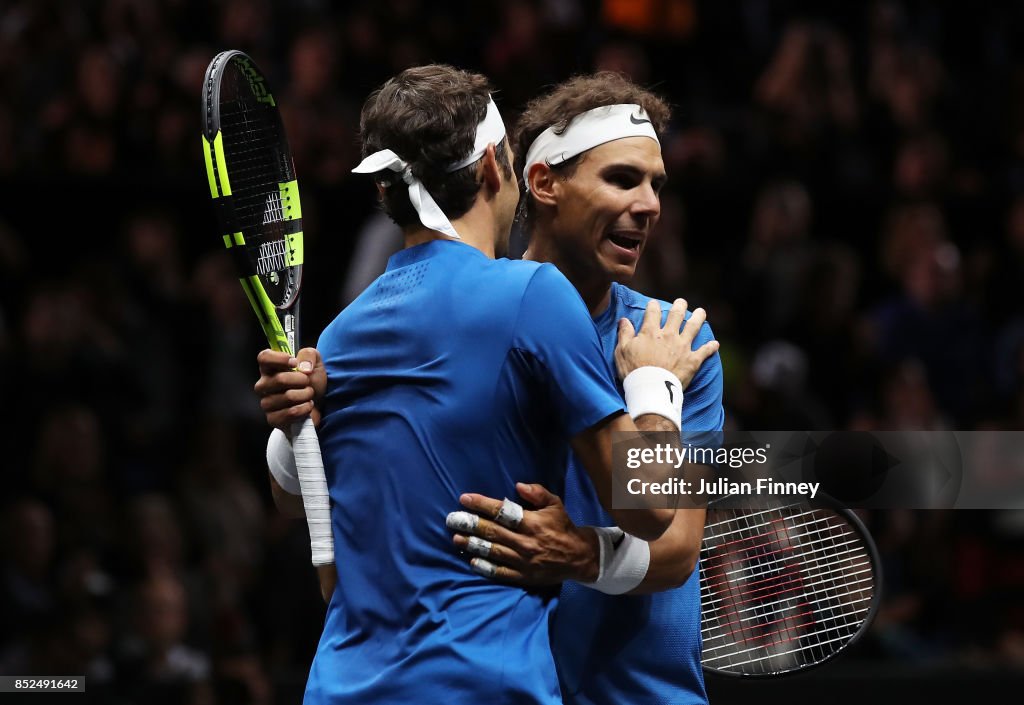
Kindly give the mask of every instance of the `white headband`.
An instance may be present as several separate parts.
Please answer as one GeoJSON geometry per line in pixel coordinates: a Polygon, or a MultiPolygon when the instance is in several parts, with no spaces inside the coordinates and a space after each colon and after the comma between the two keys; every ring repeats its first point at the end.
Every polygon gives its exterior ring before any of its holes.
{"type": "MultiPolygon", "coordinates": [[[[402,178],[408,187],[410,202],[419,215],[421,223],[429,229],[439,231],[452,238],[461,239],[447,217],[427,191],[422,182],[413,175],[409,165],[390,149],[385,149],[367,156],[352,172],[366,174],[371,174],[386,170],[401,173],[402,178]]],[[[450,173],[463,168],[479,160],[484,154],[489,144],[497,144],[505,137],[506,131],[499,112],[491,98],[484,119],[477,127],[473,151],[465,158],[447,167],[446,171],[450,173]]]]}
{"type": "Polygon", "coordinates": [[[526,155],[523,176],[525,187],[529,190],[529,170],[534,164],[544,163],[551,167],[560,164],[592,148],[611,141],[629,137],[648,137],[660,143],[650,118],[641,106],[633,104],[615,104],[596,108],[582,113],[573,118],[562,134],[556,134],[554,126],[547,128],[533,141],[526,155]]]}

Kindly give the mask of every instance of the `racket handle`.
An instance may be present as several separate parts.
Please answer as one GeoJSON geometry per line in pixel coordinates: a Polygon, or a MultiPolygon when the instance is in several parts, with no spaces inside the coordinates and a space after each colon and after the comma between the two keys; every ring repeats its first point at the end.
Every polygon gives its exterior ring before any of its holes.
{"type": "Polygon", "coordinates": [[[312,564],[317,567],[334,563],[334,549],[331,525],[329,496],[320,449],[319,441],[312,420],[308,417],[296,422],[292,427],[294,457],[310,536],[311,546],[312,564]]]}

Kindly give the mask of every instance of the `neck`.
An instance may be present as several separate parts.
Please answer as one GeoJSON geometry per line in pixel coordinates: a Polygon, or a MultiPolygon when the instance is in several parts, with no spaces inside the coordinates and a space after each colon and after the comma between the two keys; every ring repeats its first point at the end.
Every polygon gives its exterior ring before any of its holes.
{"type": "Polygon", "coordinates": [[[461,239],[455,239],[437,231],[429,230],[423,227],[404,229],[404,247],[408,248],[436,240],[440,240],[464,243],[480,251],[491,259],[495,258],[494,242],[486,242],[481,239],[472,237],[463,229],[455,225],[456,231],[461,234],[461,239]]]}
{"type": "Polygon", "coordinates": [[[582,271],[574,262],[556,249],[550,239],[533,237],[522,259],[554,264],[577,290],[587,307],[591,317],[597,317],[607,309],[610,302],[611,283],[607,278],[582,271]]]}
{"type": "Polygon", "coordinates": [[[495,243],[497,239],[499,225],[494,220],[493,215],[485,210],[479,200],[463,217],[451,221],[452,226],[460,236],[460,240],[455,240],[440,232],[428,229],[420,224],[404,228],[405,247],[407,248],[435,240],[451,240],[463,243],[475,248],[493,260],[496,255],[495,243]]]}

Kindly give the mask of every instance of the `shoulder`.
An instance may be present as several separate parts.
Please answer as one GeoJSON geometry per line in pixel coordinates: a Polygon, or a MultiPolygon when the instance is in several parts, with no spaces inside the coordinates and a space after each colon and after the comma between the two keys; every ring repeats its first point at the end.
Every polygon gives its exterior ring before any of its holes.
{"type": "Polygon", "coordinates": [[[521,288],[523,295],[528,297],[536,303],[547,303],[555,305],[567,299],[574,301],[581,300],[579,293],[558,268],[549,263],[510,261],[509,265],[522,265],[520,266],[511,266],[510,270],[515,272],[514,279],[521,288]]]}
{"type": "Polygon", "coordinates": [[[320,351],[321,355],[325,355],[330,347],[331,348],[340,335],[345,329],[345,319],[350,317],[353,303],[339,313],[321,332],[316,347],[320,351]]]}
{"type": "Polygon", "coordinates": [[[511,260],[502,258],[489,261],[476,271],[481,280],[481,285],[486,286],[488,290],[506,296],[521,295],[530,286],[531,282],[545,265],[536,262],[521,260],[511,260]]]}
{"type": "MultiPolygon", "coordinates": [[[[671,307],[671,302],[654,298],[620,284],[613,283],[612,294],[621,310],[620,317],[626,317],[635,322],[641,321],[649,301],[653,300],[657,302],[662,313],[662,323],[671,307]]],[[[715,339],[710,323],[706,320],[702,325],[695,339],[695,344],[701,345],[715,339]]],[[[689,320],[693,312],[688,309],[684,320],[689,320]]]]}

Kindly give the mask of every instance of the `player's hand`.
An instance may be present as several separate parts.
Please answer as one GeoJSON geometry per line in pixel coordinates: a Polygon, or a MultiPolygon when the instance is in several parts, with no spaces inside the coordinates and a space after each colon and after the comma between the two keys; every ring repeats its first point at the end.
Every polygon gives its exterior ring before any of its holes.
{"type": "Polygon", "coordinates": [[[667,369],[678,377],[683,388],[687,387],[704,361],[720,348],[718,341],[709,341],[696,349],[692,349],[693,342],[706,319],[706,312],[701,308],[695,309],[688,320],[685,319],[687,304],[684,299],[676,299],[667,315],[664,327],[660,326],[661,312],[659,304],[653,300],[649,300],[639,333],[635,331],[630,321],[624,318],[619,321],[618,341],[615,351],[615,358],[620,379],[624,379],[631,371],[644,366],[653,366],[667,369]]]}
{"type": "Polygon", "coordinates": [[[472,569],[479,574],[505,582],[522,586],[558,584],[565,580],[592,581],[598,577],[600,552],[597,535],[588,527],[577,527],[568,516],[560,498],[537,484],[517,483],[517,491],[534,509],[524,508],[522,518],[516,526],[506,520],[504,526],[496,521],[504,501],[475,494],[463,494],[459,501],[469,512],[453,512],[446,523],[449,529],[456,532],[453,540],[456,546],[469,555],[472,569]]]}
{"type": "Polygon", "coordinates": [[[310,414],[315,424],[319,424],[320,416],[314,402],[323,397],[326,391],[327,378],[320,354],[315,348],[302,348],[294,358],[286,353],[266,349],[260,352],[257,359],[261,376],[254,387],[268,424],[290,433],[292,424],[298,419],[310,414]]]}

